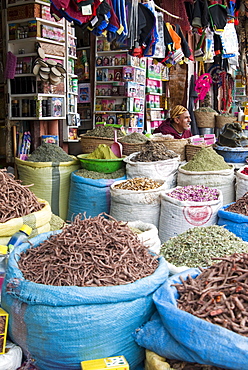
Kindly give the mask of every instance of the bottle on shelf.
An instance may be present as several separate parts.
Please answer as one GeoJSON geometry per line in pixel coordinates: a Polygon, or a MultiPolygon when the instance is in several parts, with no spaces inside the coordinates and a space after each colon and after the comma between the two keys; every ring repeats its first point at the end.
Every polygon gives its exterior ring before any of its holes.
{"type": "Polygon", "coordinates": [[[23,243],[27,241],[32,231],[32,228],[29,226],[25,224],[19,229],[19,231],[14,234],[10,239],[7,245],[9,252],[11,252],[14,248],[23,243]]]}

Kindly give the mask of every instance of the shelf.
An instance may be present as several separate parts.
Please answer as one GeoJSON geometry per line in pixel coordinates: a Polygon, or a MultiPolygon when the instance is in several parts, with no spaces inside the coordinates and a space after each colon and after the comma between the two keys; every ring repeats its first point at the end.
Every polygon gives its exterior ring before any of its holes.
{"type": "Polygon", "coordinates": [[[79,50],[86,50],[90,49],[90,46],[87,46],[83,47],[78,47],[76,48],[77,52],[79,50]]]}
{"type": "Polygon", "coordinates": [[[68,54],[68,59],[72,59],[77,60],[77,56],[69,55],[68,54]]]}
{"type": "Polygon", "coordinates": [[[38,57],[37,53],[26,53],[22,54],[15,54],[15,55],[17,58],[22,57],[29,57],[30,55],[30,57],[34,56],[38,58],[38,57]]]}
{"type": "Polygon", "coordinates": [[[162,108],[145,108],[149,111],[161,111],[164,109],[162,108]]]}
{"type": "MultiPolygon", "coordinates": [[[[41,23],[45,23],[49,25],[54,26],[57,28],[64,28],[64,23],[58,23],[42,18],[34,17],[30,17],[32,18],[28,18],[9,21],[6,23],[9,25],[14,23],[18,23],[18,24],[22,23],[26,23],[30,21],[39,21],[41,23]]],[[[28,36],[27,38],[29,38],[28,36]]],[[[10,41],[12,41],[11,39],[10,41]]]]}
{"type": "Polygon", "coordinates": [[[37,97],[35,96],[40,97],[65,97],[65,95],[57,94],[49,94],[37,93],[33,93],[25,94],[22,93],[18,94],[13,94],[9,96],[12,98],[20,98],[24,97],[22,98],[29,97],[37,97]]]}
{"type": "MultiPolygon", "coordinates": [[[[80,139],[66,139],[68,140],[63,140],[63,142],[72,142],[70,143],[74,142],[77,143],[75,142],[80,142],[80,139]]],[[[67,126],[70,127],[72,126],[67,126]]]]}
{"type": "MultiPolygon", "coordinates": [[[[127,66],[127,65],[111,65],[107,66],[103,65],[105,66],[95,66],[97,70],[98,69],[105,69],[109,68],[107,69],[116,68],[122,68],[127,66]]],[[[130,66],[128,66],[128,67],[132,67],[130,66]]]]}
{"type": "Polygon", "coordinates": [[[113,98],[111,99],[120,98],[129,98],[126,96],[115,96],[111,95],[113,96],[96,96],[96,99],[113,98]]]}
{"type": "Polygon", "coordinates": [[[80,119],[80,122],[87,122],[93,120],[90,118],[86,119],[80,119]]]}
{"type": "Polygon", "coordinates": [[[75,78],[78,78],[78,75],[71,73],[68,72],[68,74],[67,72],[68,76],[75,78]]]}
{"type": "MultiPolygon", "coordinates": [[[[130,113],[134,113],[134,112],[124,111],[96,111],[93,113],[98,114],[105,114],[116,113],[120,114],[118,113],[126,113],[124,114],[130,113]]],[[[141,113],[139,112],[135,112],[136,113],[141,113]]]]}
{"type": "Polygon", "coordinates": [[[31,120],[35,121],[46,120],[59,120],[66,119],[66,117],[62,116],[54,116],[52,117],[10,117],[10,120],[15,121],[26,120],[30,121],[31,120]]]}
{"type": "MultiPolygon", "coordinates": [[[[28,41],[29,42],[31,41],[36,42],[38,41],[45,42],[58,45],[64,46],[64,42],[59,42],[55,40],[48,39],[39,37],[26,37],[28,38],[19,39],[9,40],[8,42],[12,44],[21,44],[28,41]]],[[[17,54],[20,55],[25,55],[23,54],[17,54]]]]}
{"type": "Polygon", "coordinates": [[[114,83],[118,84],[122,83],[123,85],[120,86],[124,86],[124,83],[126,82],[122,81],[96,81],[96,85],[99,84],[107,84],[114,83]]]}
{"type": "Polygon", "coordinates": [[[73,92],[69,91],[68,94],[76,96],[78,96],[78,93],[77,92],[73,92]]]}
{"type": "Polygon", "coordinates": [[[31,73],[25,74],[18,73],[20,74],[15,74],[14,78],[15,76],[15,78],[22,77],[34,77],[35,75],[31,73]]]}

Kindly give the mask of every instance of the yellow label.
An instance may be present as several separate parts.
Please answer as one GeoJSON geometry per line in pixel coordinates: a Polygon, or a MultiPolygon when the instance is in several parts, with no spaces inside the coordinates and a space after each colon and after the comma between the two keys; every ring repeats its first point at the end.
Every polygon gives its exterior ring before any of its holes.
{"type": "Polygon", "coordinates": [[[81,369],[84,370],[104,370],[108,369],[115,370],[129,370],[129,365],[124,356],[114,356],[116,357],[111,357],[93,360],[86,361],[82,361],[81,364],[81,369]]]}

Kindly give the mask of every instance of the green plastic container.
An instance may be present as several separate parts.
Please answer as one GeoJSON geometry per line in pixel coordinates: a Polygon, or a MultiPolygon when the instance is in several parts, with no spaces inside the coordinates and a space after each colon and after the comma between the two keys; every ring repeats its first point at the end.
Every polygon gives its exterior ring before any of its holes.
{"type": "Polygon", "coordinates": [[[121,158],[113,159],[97,159],[85,158],[90,154],[81,154],[76,157],[80,160],[81,166],[81,167],[90,171],[92,171],[104,173],[111,173],[116,171],[123,167],[124,165],[123,158],[124,160],[125,156],[121,158]]]}

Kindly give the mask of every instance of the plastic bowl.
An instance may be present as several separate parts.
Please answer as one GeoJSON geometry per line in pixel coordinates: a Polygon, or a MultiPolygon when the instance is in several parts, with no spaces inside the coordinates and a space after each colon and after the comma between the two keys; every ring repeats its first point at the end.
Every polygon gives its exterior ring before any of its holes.
{"type": "Polygon", "coordinates": [[[217,146],[213,149],[215,149],[217,153],[223,157],[226,162],[231,163],[244,163],[246,162],[246,158],[248,158],[248,147],[235,147],[235,148],[223,146],[217,146]]]}
{"type": "Polygon", "coordinates": [[[80,160],[81,166],[81,167],[90,171],[92,171],[104,173],[111,173],[116,171],[123,167],[124,163],[123,160],[125,157],[114,159],[91,159],[86,157],[90,154],[81,154],[76,157],[80,160]]]}

